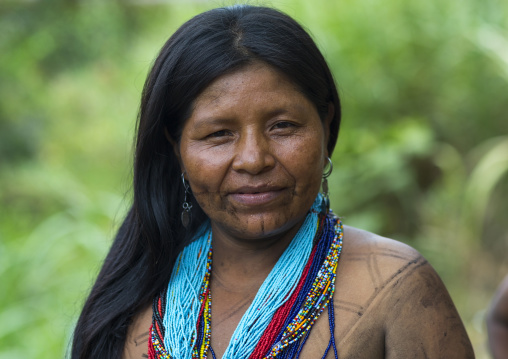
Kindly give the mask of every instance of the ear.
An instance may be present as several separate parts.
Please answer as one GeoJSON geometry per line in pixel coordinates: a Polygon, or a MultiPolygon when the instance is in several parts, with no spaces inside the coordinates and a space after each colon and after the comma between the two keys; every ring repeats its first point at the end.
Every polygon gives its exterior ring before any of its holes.
{"type": "Polygon", "coordinates": [[[328,148],[327,150],[330,133],[330,126],[335,114],[335,108],[333,103],[329,101],[328,108],[328,112],[326,117],[323,123],[324,128],[325,140],[325,152],[327,157],[329,157],[328,148]]]}
{"type": "Polygon", "coordinates": [[[174,153],[177,158],[182,172],[185,173],[182,162],[180,152],[179,143],[174,140],[169,133],[166,127],[164,127],[164,134],[166,138],[171,145],[173,149],[174,153]]]}

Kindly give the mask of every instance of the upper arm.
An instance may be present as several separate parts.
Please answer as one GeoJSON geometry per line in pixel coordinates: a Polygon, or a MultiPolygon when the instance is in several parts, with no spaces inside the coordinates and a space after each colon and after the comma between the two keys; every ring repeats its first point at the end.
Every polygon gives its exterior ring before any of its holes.
{"type": "Polygon", "coordinates": [[[123,355],[123,359],[139,359],[148,358],[148,344],[149,332],[152,320],[152,309],[150,305],[139,312],[134,318],[128,330],[123,355]]]}
{"type": "Polygon", "coordinates": [[[385,302],[386,319],[385,324],[385,342],[386,358],[405,358],[410,356],[417,358],[474,358],[474,353],[463,324],[455,307],[443,283],[437,274],[427,261],[422,258],[417,265],[407,275],[393,283],[385,302]]]}

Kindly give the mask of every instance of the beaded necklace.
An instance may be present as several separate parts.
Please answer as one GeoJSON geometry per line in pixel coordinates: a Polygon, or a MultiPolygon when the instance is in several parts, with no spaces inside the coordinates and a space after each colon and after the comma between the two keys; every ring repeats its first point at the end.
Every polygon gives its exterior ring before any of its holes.
{"type": "MultiPolygon", "coordinates": [[[[227,359],[236,358],[254,359],[263,358],[298,358],[313,325],[324,309],[328,306],[331,338],[325,353],[324,358],[332,346],[337,358],[334,334],[334,320],[333,305],[328,305],[333,295],[336,271],[342,245],[343,230],[341,221],[331,213],[327,215],[321,214],[318,209],[320,197],[318,196],[302,227],[281,257],[259,290],[252,304],[242,318],[223,357],[227,359]],[[301,258],[296,262],[294,257],[299,254],[301,258]],[[293,274],[301,273],[300,277],[293,274]]],[[[196,240],[186,247],[178,257],[167,289],[154,299],[153,312],[153,322],[149,339],[149,359],[191,359],[206,358],[209,351],[215,359],[215,355],[210,345],[211,329],[211,307],[212,301],[209,285],[212,262],[211,229],[208,229],[196,240]]]]}

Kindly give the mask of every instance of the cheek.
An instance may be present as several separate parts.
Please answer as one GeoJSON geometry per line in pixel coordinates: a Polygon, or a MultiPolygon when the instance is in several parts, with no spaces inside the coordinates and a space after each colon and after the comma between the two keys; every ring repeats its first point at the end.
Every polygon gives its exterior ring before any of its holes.
{"type": "Polygon", "coordinates": [[[226,211],[226,207],[222,200],[220,193],[221,186],[228,169],[228,165],[230,162],[230,154],[212,150],[199,148],[188,146],[188,150],[182,153],[182,161],[183,169],[186,173],[186,177],[190,184],[193,195],[202,209],[207,213],[209,208],[226,211]]]}
{"type": "Polygon", "coordinates": [[[318,192],[321,183],[324,155],[324,149],[322,143],[314,138],[310,138],[309,140],[296,142],[293,146],[287,146],[285,151],[280,154],[281,163],[295,180],[296,188],[295,187],[296,195],[307,195],[311,197],[318,192]]]}
{"type": "Polygon", "coordinates": [[[296,175],[300,177],[296,184],[295,191],[295,196],[306,198],[306,202],[312,203],[320,189],[322,178],[320,167],[315,165],[317,161],[315,160],[306,167],[303,166],[299,167],[300,173],[296,175]]]}
{"type": "Polygon", "coordinates": [[[187,173],[187,178],[191,186],[194,191],[201,191],[216,192],[219,190],[220,184],[227,170],[228,164],[230,161],[230,155],[224,151],[217,151],[213,149],[196,146],[188,145],[185,152],[182,152],[182,160],[183,170],[187,173]]]}

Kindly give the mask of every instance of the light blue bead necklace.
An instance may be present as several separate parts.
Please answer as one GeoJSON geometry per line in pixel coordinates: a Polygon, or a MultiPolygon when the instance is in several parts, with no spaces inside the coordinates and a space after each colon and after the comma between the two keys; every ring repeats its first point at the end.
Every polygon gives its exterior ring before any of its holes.
{"type": "MultiPolygon", "coordinates": [[[[253,351],[278,308],[289,298],[294,291],[311,253],[318,224],[318,214],[322,203],[321,195],[318,195],[303,224],[289,245],[279,259],[259,289],[252,303],[241,319],[222,358],[227,359],[248,358],[253,351]]],[[[200,305],[199,296],[206,270],[207,255],[210,250],[212,239],[210,224],[206,228],[197,232],[202,234],[184,249],[177,258],[168,286],[166,297],[166,305],[163,322],[165,328],[164,343],[170,356],[179,359],[191,359],[193,348],[197,339],[197,331],[196,324],[198,320],[200,305]]]]}

